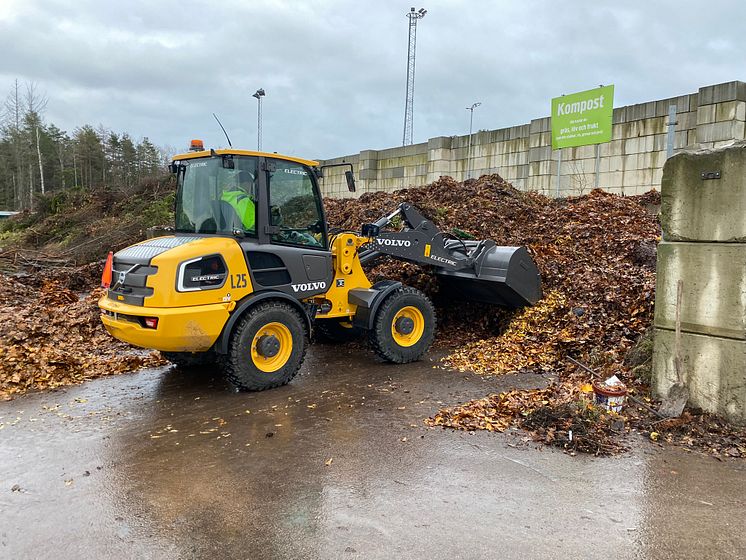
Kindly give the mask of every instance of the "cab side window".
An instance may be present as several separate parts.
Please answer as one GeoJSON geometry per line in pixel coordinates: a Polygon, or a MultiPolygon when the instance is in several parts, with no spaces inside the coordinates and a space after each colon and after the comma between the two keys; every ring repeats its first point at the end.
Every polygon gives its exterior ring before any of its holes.
{"type": "Polygon", "coordinates": [[[272,242],[304,246],[325,247],[324,230],[320,202],[316,195],[310,169],[300,164],[288,161],[274,160],[275,170],[269,173],[269,189],[270,223],[278,229],[271,236],[272,242]]]}

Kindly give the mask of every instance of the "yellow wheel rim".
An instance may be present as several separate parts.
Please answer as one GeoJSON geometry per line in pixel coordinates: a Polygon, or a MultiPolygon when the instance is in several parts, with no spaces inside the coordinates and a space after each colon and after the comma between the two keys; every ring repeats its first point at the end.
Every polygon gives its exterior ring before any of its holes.
{"type": "Polygon", "coordinates": [[[262,327],[256,334],[253,339],[251,346],[251,357],[254,365],[260,370],[267,373],[275,372],[283,367],[288,361],[291,355],[293,346],[291,333],[287,326],[278,322],[272,322],[262,327]],[[270,353],[265,347],[268,340],[272,342],[271,346],[275,347],[270,353]],[[276,349],[275,339],[279,345],[279,349],[276,349]]]}
{"type": "Polygon", "coordinates": [[[399,310],[394,317],[391,324],[391,331],[393,339],[399,346],[406,347],[412,346],[420,340],[425,330],[425,320],[421,311],[417,308],[413,306],[408,306],[399,310]],[[409,319],[413,323],[413,327],[410,333],[401,332],[400,319],[409,319]]]}

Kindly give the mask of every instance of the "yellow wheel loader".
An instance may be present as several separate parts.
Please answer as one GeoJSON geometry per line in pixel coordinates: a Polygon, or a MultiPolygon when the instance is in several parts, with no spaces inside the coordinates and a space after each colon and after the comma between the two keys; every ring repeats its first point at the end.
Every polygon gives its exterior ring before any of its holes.
{"type": "MultiPolygon", "coordinates": [[[[437,274],[443,288],[455,297],[515,308],[535,303],[541,296],[540,274],[525,248],[497,246],[492,240],[466,241],[440,231],[415,208],[406,203],[374,223],[362,224],[360,232],[329,232],[318,183],[323,171],[316,162],[282,155],[232,149],[205,150],[195,141],[192,151],[175,157],[169,168],[177,177],[174,235],[150,239],[109,255],[102,279],[109,292],[99,301],[104,326],[111,335],[134,345],[159,351],[177,365],[220,364],[228,378],[240,389],[261,390],[287,384],[298,372],[314,329],[335,340],[348,340],[366,332],[377,355],[390,362],[405,363],[420,359],[435,339],[436,315],[431,301],[421,292],[391,279],[371,284],[362,266],[384,256],[421,264],[437,274]]],[[[344,171],[350,191],[355,189],[352,170],[344,171]]]]}

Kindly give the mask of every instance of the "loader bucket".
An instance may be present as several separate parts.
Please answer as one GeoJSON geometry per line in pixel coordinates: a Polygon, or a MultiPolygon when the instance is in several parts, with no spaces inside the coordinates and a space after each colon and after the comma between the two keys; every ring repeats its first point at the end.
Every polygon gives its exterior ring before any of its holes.
{"type": "MultiPolygon", "coordinates": [[[[438,268],[436,273],[444,290],[452,297],[468,301],[474,301],[498,305],[510,308],[517,308],[535,304],[541,297],[541,283],[539,271],[525,247],[516,247],[494,246],[494,242],[489,242],[492,246],[482,251],[476,259],[473,268],[450,271],[438,268]]],[[[449,242],[448,247],[451,251],[464,251],[456,248],[464,244],[449,242]]],[[[468,250],[472,251],[479,243],[475,241],[464,242],[468,250]]]]}

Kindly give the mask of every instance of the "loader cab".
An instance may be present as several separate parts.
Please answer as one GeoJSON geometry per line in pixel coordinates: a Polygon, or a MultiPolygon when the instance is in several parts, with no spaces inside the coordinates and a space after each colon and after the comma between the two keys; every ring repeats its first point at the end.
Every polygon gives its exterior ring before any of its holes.
{"type": "Polygon", "coordinates": [[[302,299],[323,293],[332,284],[333,268],[325,216],[315,170],[316,162],[272,154],[231,149],[203,151],[176,156],[170,169],[178,175],[175,214],[175,229],[178,235],[218,236],[234,238],[242,247],[247,262],[251,283],[255,291],[271,290],[283,292],[297,299],[302,299]]]}
{"type": "Polygon", "coordinates": [[[322,250],[328,249],[327,228],[319,189],[312,162],[271,156],[267,154],[223,150],[177,156],[171,167],[177,175],[177,190],[175,212],[175,230],[183,234],[211,234],[254,238],[255,242],[304,247],[322,250]]]}

